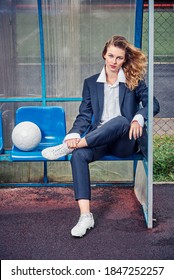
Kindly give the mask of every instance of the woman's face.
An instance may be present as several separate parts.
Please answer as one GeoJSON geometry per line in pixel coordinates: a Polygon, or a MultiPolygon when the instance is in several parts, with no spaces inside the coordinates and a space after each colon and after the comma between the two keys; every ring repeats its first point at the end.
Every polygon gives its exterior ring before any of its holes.
{"type": "Polygon", "coordinates": [[[119,48],[112,45],[111,44],[108,48],[106,53],[104,57],[105,58],[106,72],[113,72],[118,73],[119,70],[122,66],[125,61],[125,52],[124,50],[119,48]]]}

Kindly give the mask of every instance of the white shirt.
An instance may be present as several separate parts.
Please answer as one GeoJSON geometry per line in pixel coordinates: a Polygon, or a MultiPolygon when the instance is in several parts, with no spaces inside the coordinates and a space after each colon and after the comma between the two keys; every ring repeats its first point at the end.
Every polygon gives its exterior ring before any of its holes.
{"type": "Polygon", "coordinates": [[[118,78],[116,82],[112,85],[111,86],[108,82],[107,84],[106,77],[105,68],[104,66],[97,80],[97,82],[104,83],[104,104],[103,111],[101,119],[100,124],[103,124],[113,118],[121,115],[119,103],[119,82],[121,82],[125,83],[125,77],[124,73],[122,69],[118,72],[118,78]]]}
{"type": "MultiPolygon", "coordinates": [[[[121,67],[118,73],[118,78],[116,82],[112,85],[108,84],[106,79],[106,75],[105,68],[104,66],[97,80],[97,82],[104,83],[104,104],[103,111],[99,127],[101,125],[102,125],[111,119],[118,116],[121,116],[121,114],[119,102],[119,82],[121,82],[125,83],[126,79],[122,68],[121,67]]],[[[143,128],[144,125],[144,119],[142,115],[141,114],[137,114],[133,119],[132,121],[136,120],[143,128]]],[[[64,140],[66,140],[76,138],[80,138],[80,135],[77,133],[69,133],[71,134],[67,134],[64,140]]]]}

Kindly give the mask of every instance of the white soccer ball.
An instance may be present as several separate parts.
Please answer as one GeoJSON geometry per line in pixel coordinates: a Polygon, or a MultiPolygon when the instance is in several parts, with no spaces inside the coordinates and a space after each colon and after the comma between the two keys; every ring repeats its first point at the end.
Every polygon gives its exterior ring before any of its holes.
{"type": "Polygon", "coordinates": [[[41,140],[41,133],[40,129],[35,123],[28,121],[23,121],[25,122],[21,122],[15,126],[12,132],[12,140],[14,145],[19,149],[23,151],[30,151],[36,148],[39,144],[41,140]]]}

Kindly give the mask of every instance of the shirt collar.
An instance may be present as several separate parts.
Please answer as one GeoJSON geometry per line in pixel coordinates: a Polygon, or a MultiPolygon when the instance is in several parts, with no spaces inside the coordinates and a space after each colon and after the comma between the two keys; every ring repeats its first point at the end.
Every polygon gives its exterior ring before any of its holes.
{"type": "MultiPolygon", "coordinates": [[[[107,82],[106,79],[106,75],[105,68],[104,66],[97,80],[97,82],[105,83],[107,82]]],[[[125,83],[126,81],[125,75],[123,70],[121,67],[118,73],[118,78],[117,82],[120,82],[125,83]]]]}

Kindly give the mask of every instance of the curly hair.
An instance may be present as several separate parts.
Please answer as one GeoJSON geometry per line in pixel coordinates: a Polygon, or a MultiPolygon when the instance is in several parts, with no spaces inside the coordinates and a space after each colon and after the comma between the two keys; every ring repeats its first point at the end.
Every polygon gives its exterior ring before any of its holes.
{"type": "Polygon", "coordinates": [[[140,80],[144,79],[147,67],[147,60],[146,56],[141,50],[137,48],[127,41],[125,37],[121,36],[114,35],[107,41],[104,47],[102,54],[103,59],[105,59],[104,57],[106,53],[109,46],[112,45],[119,48],[124,50],[125,52],[125,61],[122,67],[125,75],[126,80],[126,84],[129,89],[133,90],[137,87],[140,80]]]}

